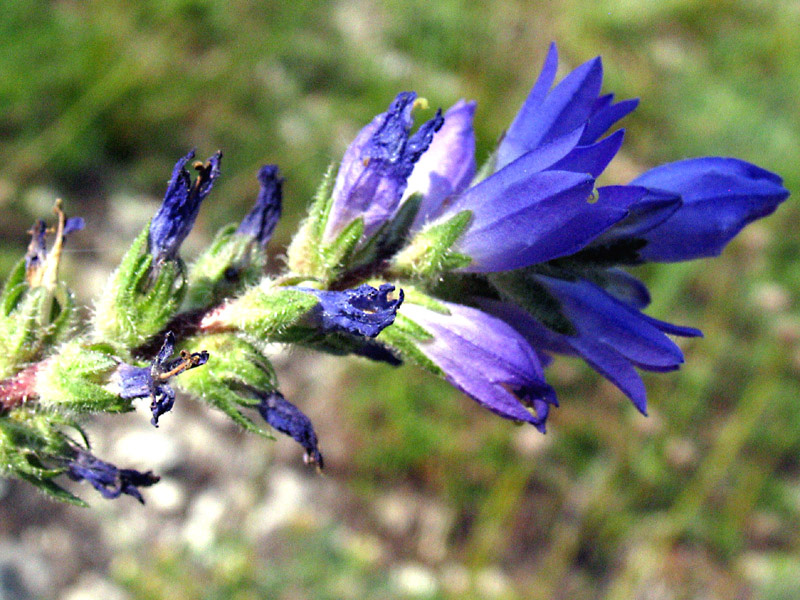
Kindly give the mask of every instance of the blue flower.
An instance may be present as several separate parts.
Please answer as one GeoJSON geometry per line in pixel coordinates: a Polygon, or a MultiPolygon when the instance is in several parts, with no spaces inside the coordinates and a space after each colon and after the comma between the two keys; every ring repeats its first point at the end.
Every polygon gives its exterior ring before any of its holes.
{"type": "Polygon", "coordinates": [[[557,66],[557,49],[552,45],[538,80],[499,145],[493,166],[483,179],[468,183],[464,174],[473,172],[474,144],[472,121],[474,107],[461,102],[445,114],[445,123],[415,167],[406,197],[414,191],[423,195],[420,212],[411,229],[413,237],[396,262],[402,273],[427,277],[430,294],[477,308],[447,303],[448,315],[407,304],[401,313],[430,332],[434,339],[417,343],[420,351],[441,369],[451,383],[502,416],[542,426],[555,397],[543,381],[541,367],[555,353],[578,356],[619,387],[642,413],[646,411],[646,392],[637,369],[660,372],[678,369],[684,358],[680,350],[668,336],[700,336],[699,330],[657,320],[640,312],[651,302],[647,287],[619,267],[651,261],[677,261],[717,255],[744,226],[773,212],[789,195],[779,176],[738,159],[713,157],[685,160],[651,169],[627,185],[596,187],[596,180],[620,148],[625,131],[606,132],[637,107],[637,99],[614,103],[613,95],[600,95],[603,65],[598,57],[580,66],[553,87],[557,66]],[[456,261],[426,259],[428,248],[439,248],[437,234],[448,243],[456,261]],[[523,413],[535,405],[533,420],[523,413]],[[525,348],[523,361],[517,351],[521,342],[525,348]],[[433,264],[440,272],[426,271],[433,264]]]}
{"type": "Polygon", "coordinates": [[[580,132],[571,150],[555,163],[553,169],[560,169],[581,171],[580,164],[594,164],[594,168],[584,169],[596,177],[613,157],[622,142],[623,132],[617,132],[601,142],[596,141],[613,125],[636,108],[639,100],[633,99],[613,104],[614,94],[599,96],[603,74],[602,63],[599,57],[585,63],[573,71],[551,90],[557,69],[558,57],[556,45],[552,43],[540,75],[526,100],[500,143],[497,153],[497,169],[502,168],[528,152],[545,147],[560,139],[570,138],[573,134],[580,132]]]}
{"type": "Polygon", "coordinates": [[[251,210],[243,219],[236,231],[240,235],[250,236],[256,240],[262,248],[266,246],[280,218],[282,209],[282,187],[283,179],[279,177],[277,165],[263,165],[258,174],[258,178],[260,185],[260,191],[255,204],[251,210]]]}
{"type": "Polygon", "coordinates": [[[346,151],[339,169],[333,191],[332,204],[324,235],[326,241],[334,240],[340,231],[357,218],[363,218],[364,226],[363,238],[369,238],[396,212],[414,165],[423,153],[428,149],[434,134],[443,125],[442,111],[437,111],[435,117],[422,125],[416,133],[409,135],[413,123],[412,112],[416,97],[415,92],[403,92],[396,97],[387,111],[374,118],[372,122],[362,129],[346,151]]]}
{"type": "Polygon", "coordinates": [[[540,352],[580,356],[592,367],[612,382],[632,400],[637,409],[646,414],[646,390],[636,368],[648,371],[663,372],[677,370],[684,361],[682,351],[667,335],[694,337],[703,335],[699,330],[670,324],[645,315],[634,306],[621,300],[602,288],[586,280],[570,281],[543,276],[535,277],[559,303],[559,309],[575,330],[569,334],[560,333],[544,325],[514,304],[486,301],[480,303],[484,309],[511,324],[540,352]]]}
{"type": "Polygon", "coordinates": [[[192,166],[199,172],[193,183],[185,165],[194,158],[194,151],[190,151],[186,156],[178,160],[175,166],[162,204],[150,223],[149,236],[150,251],[156,265],[175,257],[181,244],[191,231],[203,200],[208,196],[219,173],[219,166],[222,152],[215,153],[205,164],[198,162],[192,166]]]}
{"type": "Polygon", "coordinates": [[[342,333],[362,337],[373,338],[394,321],[397,311],[403,302],[403,291],[399,290],[398,299],[389,299],[389,295],[396,289],[392,284],[383,284],[377,289],[365,284],[357,288],[340,291],[317,290],[308,288],[298,288],[317,297],[319,302],[307,316],[307,320],[324,333],[342,333]]]}
{"type": "Polygon", "coordinates": [[[544,432],[549,406],[556,403],[555,391],[545,382],[540,361],[530,344],[510,326],[499,319],[474,308],[452,303],[441,303],[446,312],[441,312],[407,302],[404,308],[403,315],[426,330],[432,338],[417,341],[417,348],[443,372],[444,377],[454,386],[491,411],[507,419],[531,423],[544,432]]]}
{"type": "MultiPolygon", "coordinates": [[[[624,129],[599,139],[615,123],[636,107],[636,99],[613,104],[613,95],[599,96],[602,79],[602,65],[599,57],[582,65],[551,90],[557,64],[557,52],[554,44],[550,49],[542,74],[500,144],[495,158],[494,173],[465,190],[461,179],[445,203],[441,193],[427,189],[414,228],[428,224],[432,226],[445,222],[464,211],[469,211],[472,218],[452,249],[472,260],[461,269],[468,272],[490,272],[517,269],[575,253],[628,216],[630,208],[618,187],[595,192],[595,180],[612,160],[622,144],[624,129]]],[[[442,137],[436,152],[443,157],[468,156],[474,142],[469,135],[442,137]]],[[[448,173],[447,160],[435,157],[427,158],[425,153],[420,159],[417,170],[441,184],[443,177],[437,172],[448,173]]],[[[434,137],[432,148],[439,142],[441,132],[434,137]]]]}
{"type": "Polygon", "coordinates": [[[97,458],[87,451],[80,448],[74,448],[74,457],[68,462],[66,475],[75,481],[87,480],[105,499],[113,499],[118,497],[122,494],[127,494],[137,499],[140,503],[145,504],[138,487],[148,487],[158,482],[160,478],[149,471],[144,473],[131,469],[119,469],[115,466],[97,458]]]}
{"type": "Polygon", "coordinates": [[[174,359],[170,358],[174,351],[175,340],[173,332],[168,332],[157,355],[148,367],[138,367],[124,363],[120,364],[117,368],[115,378],[116,393],[123,399],[151,398],[152,424],[157,427],[159,417],[172,409],[175,399],[175,392],[168,384],[168,379],[185,371],[204,364],[208,361],[209,355],[206,351],[191,353],[181,351],[180,356],[174,359]]]}
{"type": "Polygon", "coordinates": [[[683,200],[679,210],[642,236],[647,243],[640,253],[643,260],[672,262],[719,255],[727,243],[744,227],[751,222],[771,214],[789,195],[779,176],[744,161],[732,158],[706,157],[680,161],[653,168],[633,180],[632,184],[679,195],[683,200]]]}
{"type": "Polygon", "coordinates": [[[323,457],[319,450],[317,437],[312,424],[308,417],[292,404],[287,401],[279,391],[274,391],[267,393],[259,394],[260,399],[257,409],[267,423],[275,429],[291,437],[296,441],[306,450],[305,459],[306,463],[316,464],[321,470],[324,465],[323,457]]]}

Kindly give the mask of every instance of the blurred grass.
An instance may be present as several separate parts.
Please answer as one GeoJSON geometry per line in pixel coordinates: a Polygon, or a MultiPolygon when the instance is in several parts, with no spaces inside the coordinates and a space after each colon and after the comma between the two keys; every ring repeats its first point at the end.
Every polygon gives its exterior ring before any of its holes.
{"type": "MultiPolygon", "coordinates": [[[[486,155],[528,91],[551,39],[558,40],[563,62],[571,67],[599,53],[605,57],[606,89],[643,102],[628,120],[625,153],[612,164],[608,179],[624,182],[649,165],[695,155],[720,154],[740,157],[782,174],[795,196],[800,188],[800,121],[796,107],[800,78],[800,8],[792,0],[672,0],[656,3],[643,0],[530,2],[403,1],[210,2],[194,0],[128,3],[0,1],[0,205],[2,209],[0,263],[7,266],[24,248],[24,231],[42,208],[36,197],[58,195],[99,230],[108,216],[110,198],[121,192],[159,197],[174,160],[195,145],[203,156],[221,147],[225,153],[223,178],[200,218],[196,237],[207,238],[219,224],[238,218],[256,193],[255,171],[262,162],[278,162],[286,179],[287,215],[277,235],[285,244],[325,166],[338,158],[353,134],[401,89],[415,89],[438,107],[464,96],[478,99],[479,157],[486,155]]],[[[498,566],[511,582],[497,598],[753,598],[773,600],[800,596],[800,410],[800,352],[798,208],[794,197],[766,222],[752,226],[717,261],[643,268],[654,299],[651,315],[703,328],[706,338],[685,343],[687,365],[678,373],[647,377],[652,416],[645,420],[610,386],[577,362],[557,361],[548,374],[562,401],[545,438],[537,439],[477,408],[446,386],[413,370],[355,366],[337,389],[338,422],[349,449],[334,471],[368,508],[385,491],[410,488],[453,511],[445,559],[418,557],[411,540],[400,540],[402,558],[421,561],[444,581],[432,597],[486,597],[480,575],[498,566]],[[469,585],[455,592],[442,574],[449,563],[466,565],[469,585]]],[[[177,544],[145,558],[133,556],[114,573],[134,598],[360,597],[404,597],[383,576],[395,561],[360,562],[332,546],[330,530],[310,528],[285,532],[291,543],[271,561],[233,532],[210,566],[177,544]]],[[[341,515],[355,528],[371,529],[358,515],[341,515]]]]}

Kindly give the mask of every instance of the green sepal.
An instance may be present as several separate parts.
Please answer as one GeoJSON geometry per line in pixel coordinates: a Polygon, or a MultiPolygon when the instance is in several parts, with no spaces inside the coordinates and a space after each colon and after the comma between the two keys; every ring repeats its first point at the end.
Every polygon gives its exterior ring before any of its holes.
{"type": "Polygon", "coordinates": [[[257,340],[261,343],[297,341],[305,332],[301,324],[303,317],[319,302],[314,295],[297,289],[275,286],[266,281],[260,285],[251,288],[242,295],[223,306],[206,324],[207,328],[214,330],[231,330],[241,332],[253,340],[257,340]]]}
{"type": "Polygon", "coordinates": [[[431,279],[436,278],[440,273],[468,266],[472,261],[470,257],[452,250],[453,246],[468,226],[472,218],[472,211],[461,211],[446,221],[431,225],[416,235],[405,248],[396,255],[390,267],[391,271],[405,277],[431,279]]]}
{"type": "Polygon", "coordinates": [[[124,257],[119,267],[111,276],[110,281],[96,306],[93,324],[97,338],[128,348],[140,346],[150,337],[162,330],[181,305],[186,291],[186,281],[185,268],[180,258],[169,259],[157,265],[153,265],[153,259],[149,252],[149,224],[136,239],[124,257]]]}
{"type": "Polygon", "coordinates": [[[417,365],[438,376],[443,376],[442,370],[419,349],[418,345],[432,340],[433,336],[429,332],[419,325],[403,315],[398,314],[393,324],[387,327],[378,335],[376,339],[398,352],[403,359],[417,365]]]}
{"type": "Polygon", "coordinates": [[[520,269],[513,271],[489,274],[488,279],[501,295],[503,299],[512,301],[532,315],[535,319],[553,331],[562,335],[573,336],[577,334],[575,327],[564,314],[559,300],[549,292],[545,286],[537,281],[535,277],[536,272],[532,269],[520,269]]]}
{"type": "Polygon", "coordinates": [[[277,385],[277,380],[272,366],[254,346],[231,333],[200,336],[187,339],[181,344],[181,348],[191,352],[205,350],[209,352],[209,359],[202,369],[189,370],[174,379],[172,383],[175,387],[200,398],[223,412],[244,429],[269,438],[274,437],[260,428],[249,418],[240,412],[239,407],[252,407],[259,402],[253,395],[253,391],[266,392],[274,390],[277,385]]]}
{"type": "Polygon", "coordinates": [[[332,242],[324,247],[322,251],[322,261],[321,270],[315,273],[316,277],[324,281],[332,281],[339,273],[347,268],[351,262],[357,247],[363,236],[364,228],[364,220],[360,217],[347,225],[332,242]]]}
{"type": "Polygon", "coordinates": [[[75,428],[84,438],[82,430],[72,421],[58,413],[48,412],[38,409],[34,411],[26,407],[14,409],[0,418],[0,471],[5,475],[19,478],[33,485],[42,492],[57,500],[85,507],[86,503],[55,483],[53,479],[63,474],[71,452],[69,441],[59,427],[64,426],[75,428]]]}
{"type": "Polygon", "coordinates": [[[131,400],[121,398],[108,388],[109,377],[119,362],[106,345],[85,346],[78,342],[72,342],[62,347],[58,353],[47,360],[38,372],[36,378],[36,390],[41,406],[65,408],[77,412],[126,412],[134,409],[131,400]]]}
{"type": "Polygon", "coordinates": [[[384,223],[376,233],[359,248],[348,269],[354,271],[369,270],[369,266],[374,266],[398,252],[408,241],[409,233],[420,207],[423,197],[420,193],[415,193],[404,201],[393,218],[384,223]]]}
{"type": "Polygon", "coordinates": [[[208,249],[199,256],[189,269],[188,276],[188,310],[204,308],[218,304],[224,299],[235,295],[245,288],[258,282],[266,265],[266,253],[254,237],[236,233],[236,225],[232,224],[220,229],[208,249]]]}
{"type": "Polygon", "coordinates": [[[322,252],[322,239],[328,220],[333,201],[332,194],[336,176],[333,163],[328,168],[314,196],[308,215],[293,238],[287,251],[287,264],[293,273],[309,278],[318,278],[325,264],[322,252]]]}
{"type": "Polygon", "coordinates": [[[17,277],[12,277],[8,283],[0,299],[0,344],[3,350],[0,356],[0,379],[10,376],[25,364],[40,359],[47,348],[60,342],[71,332],[74,326],[75,299],[72,293],[62,284],[57,284],[54,290],[41,286],[31,288],[23,278],[20,283],[17,277]]]}

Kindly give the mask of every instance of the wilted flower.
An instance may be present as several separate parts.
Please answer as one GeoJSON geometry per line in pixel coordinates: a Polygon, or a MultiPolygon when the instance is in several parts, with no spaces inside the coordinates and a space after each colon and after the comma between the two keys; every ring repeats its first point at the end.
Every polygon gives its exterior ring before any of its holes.
{"type": "Polygon", "coordinates": [[[377,289],[365,284],[357,288],[343,291],[333,291],[299,288],[318,297],[319,303],[306,315],[308,320],[325,333],[339,332],[369,338],[377,336],[381,331],[392,323],[403,301],[404,296],[401,289],[397,299],[390,300],[389,296],[396,288],[390,284],[383,284],[377,289]]]}
{"type": "Polygon", "coordinates": [[[154,259],[154,263],[158,264],[175,256],[181,244],[191,231],[203,200],[208,196],[219,173],[219,166],[222,155],[218,151],[205,164],[198,162],[192,165],[199,172],[194,182],[185,167],[187,163],[193,159],[195,154],[193,150],[176,163],[162,204],[150,223],[149,238],[150,252],[154,259]]]}
{"type": "Polygon", "coordinates": [[[74,455],[68,463],[66,474],[75,481],[87,480],[105,499],[113,499],[118,497],[122,494],[127,494],[137,499],[140,503],[145,504],[138,487],[148,487],[158,482],[160,478],[149,471],[144,473],[131,469],[119,469],[115,466],[99,459],[87,451],[80,448],[74,448],[74,455]]]}
{"type": "Polygon", "coordinates": [[[260,185],[260,191],[253,207],[241,222],[236,231],[237,234],[249,236],[257,240],[260,246],[265,247],[269,241],[281,215],[282,205],[282,187],[283,179],[278,176],[278,167],[274,165],[263,165],[259,171],[258,178],[260,185]]]}
{"type": "Polygon", "coordinates": [[[138,367],[124,363],[119,364],[113,384],[118,395],[123,399],[151,398],[152,424],[157,427],[159,417],[173,408],[175,397],[175,392],[168,384],[169,379],[185,371],[205,364],[208,360],[209,356],[207,352],[201,352],[189,353],[183,350],[178,358],[172,359],[175,343],[175,338],[173,332],[168,332],[157,355],[148,367],[138,367]]]}
{"type": "Polygon", "coordinates": [[[318,447],[317,437],[312,424],[308,417],[292,404],[287,401],[279,391],[274,391],[258,395],[260,399],[257,409],[267,423],[275,429],[291,437],[301,445],[306,451],[305,458],[306,462],[316,464],[321,470],[325,463],[318,447]]]}

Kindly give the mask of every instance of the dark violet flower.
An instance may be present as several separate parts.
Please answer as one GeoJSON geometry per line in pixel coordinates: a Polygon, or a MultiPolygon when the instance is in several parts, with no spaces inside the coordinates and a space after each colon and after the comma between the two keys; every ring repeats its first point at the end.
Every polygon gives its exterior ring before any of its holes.
{"type": "Polygon", "coordinates": [[[119,469],[115,466],[97,458],[87,451],[80,448],[74,448],[74,457],[68,462],[66,474],[74,481],[87,480],[105,499],[113,499],[118,497],[122,494],[127,494],[137,499],[140,503],[144,504],[144,500],[138,488],[151,486],[161,479],[150,471],[144,473],[131,469],[119,469]]]}
{"type": "Polygon", "coordinates": [[[193,182],[185,165],[194,158],[195,152],[191,151],[176,163],[162,204],[150,223],[149,236],[149,248],[155,264],[171,259],[176,255],[181,244],[191,231],[203,200],[208,196],[216,179],[219,175],[221,152],[215,153],[205,164],[198,162],[192,165],[199,173],[193,182]]]}
{"type": "Polygon", "coordinates": [[[783,187],[781,177],[754,165],[734,158],[706,157],[680,161],[655,167],[633,180],[631,184],[680,195],[683,201],[680,210],[643,236],[647,243],[641,251],[642,259],[649,261],[672,262],[719,255],[726,244],[744,227],[751,222],[771,214],[790,193],[783,187]]]}
{"type": "Polygon", "coordinates": [[[258,395],[260,399],[257,409],[267,423],[275,429],[291,437],[296,441],[306,450],[305,457],[306,463],[316,464],[321,470],[324,465],[323,457],[319,450],[317,437],[312,424],[308,417],[292,404],[286,400],[280,392],[274,391],[258,395]]]}
{"type": "Polygon", "coordinates": [[[258,178],[260,185],[260,191],[255,204],[251,210],[244,218],[236,231],[238,234],[250,236],[257,240],[262,248],[266,246],[280,218],[282,209],[282,187],[283,179],[279,177],[277,165],[263,165],[258,174],[258,178]]]}
{"type": "Polygon", "coordinates": [[[504,418],[531,423],[544,432],[549,405],[556,404],[555,392],[545,381],[541,365],[531,345],[510,326],[499,319],[474,308],[450,303],[442,303],[449,313],[439,312],[410,303],[403,308],[403,315],[426,330],[433,338],[417,343],[419,350],[440,369],[451,384],[474,399],[481,405],[504,418]]]}
{"type": "Polygon", "coordinates": [[[333,191],[333,201],[324,235],[326,241],[332,241],[343,228],[360,216],[364,221],[364,239],[369,238],[395,213],[406,188],[407,180],[416,162],[428,148],[436,131],[442,126],[443,118],[438,110],[434,118],[422,125],[416,133],[409,135],[413,123],[412,112],[416,98],[415,92],[403,92],[396,97],[387,111],[374,118],[372,122],[362,129],[346,151],[339,169],[333,191]]]}
{"type": "Polygon", "coordinates": [[[320,301],[309,314],[307,318],[324,333],[343,333],[362,337],[373,338],[393,322],[404,297],[401,289],[396,299],[388,298],[395,288],[392,284],[383,284],[377,289],[365,284],[357,288],[340,291],[326,291],[307,288],[299,288],[306,292],[314,294],[320,301]]]}
{"type": "Polygon", "coordinates": [[[173,333],[167,332],[163,344],[157,355],[149,367],[138,367],[124,363],[120,364],[117,368],[114,380],[115,390],[122,399],[151,398],[152,424],[157,427],[159,417],[173,408],[175,397],[175,392],[168,384],[168,379],[185,371],[204,364],[208,361],[209,354],[205,351],[192,353],[181,351],[179,358],[170,359],[174,351],[175,339],[173,333]]]}

